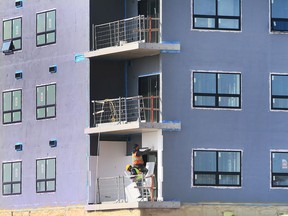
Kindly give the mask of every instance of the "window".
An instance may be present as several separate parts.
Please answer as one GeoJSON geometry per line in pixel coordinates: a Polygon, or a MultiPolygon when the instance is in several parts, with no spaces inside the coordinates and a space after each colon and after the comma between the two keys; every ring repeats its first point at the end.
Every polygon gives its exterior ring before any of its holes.
{"type": "MultiPolygon", "coordinates": [[[[6,46],[10,49],[13,49],[13,51],[21,50],[22,48],[22,18],[20,17],[21,18],[17,18],[3,21],[3,45],[5,42],[6,46]]],[[[2,49],[4,52],[4,47],[2,49]]]]}
{"type": "Polygon", "coordinates": [[[50,158],[48,159],[40,159],[36,161],[36,192],[39,193],[48,192],[52,192],[56,191],[56,158],[50,158]]]}
{"type": "Polygon", "coordinates": [[[49,11],[38,13],[37,16],[37,37],[36,42],[37,46],[41,46],[51,44],[56,43],[56,11],[54,10],[50,11],[49,11]]]}
{"type": "Polygon", "coordinates": [[[22,120],[22,90],[15,90],[11,91],[3,92],[3,96],[2,100],[3,100],[2,104],[3,116],[2,121],[3,119],[3,124],[15,123],[23,121],[22,120]]]}
{"type": "Polygon", "coordinates": [[[271,173],[272,180],[271,183],[272,187],[288,187],[288,152],[272,152],[271,159],[271,173]]]}
{"type": "Polygon", "coordinates": [[[193,0],[193,29],[208,29],[231,30],[240,30],[240,13],[241,15],[240,8],[240,0],[193,0]]]}
{"type": "Polygon", "coordinates": [[[288,31],[288,1],[286,0],[270,0],[271,2],[271,31],[288,31]]]}
{"type": "Polygon", "coordinates": [[[2,164],[2,194],[5,195],[12,195],[21,194],[21,182],[22,176],[21,178],[22,172],[22,162],[8,162],[2,164]]]}
{"type": "Polygon", "coordinates": [[[37,120],[41,119],[50,118],[56,117],[56,84],[49,84],[51,85],[38,86],[37,89],[37,107],[36,116],[37,120]]]}
{"type": "Polygon", "coordinates": [[[193,107],[203,107],[224,108],[241,108],[241,75],[238,73],[221,73],[199,72],[193,72],[193,107]]]}
{"type": "Polygon", "coordinates": [[[193,185],[198,186],[241,186],[241,151],[215,151],[193,150],[193,185]]]}
{"type": "Polygon", "coordinates": [[[288,75],[280,75],[272,74],[271,77],[271,109],[274,110],[288,110],[288,75]]]}

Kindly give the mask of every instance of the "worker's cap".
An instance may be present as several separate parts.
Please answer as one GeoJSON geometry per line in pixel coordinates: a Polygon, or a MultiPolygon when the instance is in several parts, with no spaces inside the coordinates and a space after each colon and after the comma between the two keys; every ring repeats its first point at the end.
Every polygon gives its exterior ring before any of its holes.
{"type": "Polygon", "coordinates": [[[133,148],[135,149],[140,146],[138,144],[134,144],[133,148]]]}
{"type": "Polygon", "coordinates": [[[131,167],[131,165],[129,164],[125,166],[127,167],[126,168],[125,167],[126,171],[130,171],[129,170],[131,167]]]}

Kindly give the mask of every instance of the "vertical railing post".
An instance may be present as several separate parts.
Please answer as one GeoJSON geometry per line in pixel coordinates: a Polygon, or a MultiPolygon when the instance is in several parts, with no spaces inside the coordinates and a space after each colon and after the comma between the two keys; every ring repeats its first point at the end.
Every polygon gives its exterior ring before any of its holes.
{"type": "Polygon", "coordinates": [[[151,109],[151,122],[154,122],[154,97],[152,94],[150,101],[151,99],[150,103],[151,107],[150,105],[151,109]]]}
{"type": "Polygon", "coordinates": [[[100,187],[99,178],[97,178],[97,191],[98,199],[98,203],[96,199],[96,202],[98,204],[102,203],[101,202],[100,195],[100,187]]]}
{"type": "Polygon", "coordinates": [[[111,23],[109,23],[109,37],[110,41],[108,42],[110,42],[110,46],[112,46],[112,36],[111,27],[111,23]]]}
{"type": "Polygon", "coordinates": [[[141,112],[140,103],[140,99],[139,96],[137,101],[138,105],[138,119],[140,123],[141,120],[141,112]]]}
{"type": "Polygon", "coordinates": [[[149,43],[151,43],[152,37],[152,18],[150,15],[149,20],[149,43]]]}
{"type": "Polygon", "coordinates": [[[118,21],[117,24],[117,40],[116,40],[118,45],[120,45],[120,21],[118,21]]]}
{"type": "Polygon", "coordinates": [[[138,26],[139,30],[138,33],[139,31],[139,41],[143,40],[142,39],[141,26],[141,15],[139,15],[139,28],[138,26]]]}
{"type": "Polygon", "coordinates": [[[96,50],[95,44],[96,42],[96,27],[93,23],[92,26],[92,50],[96,50]]]}
{"type": "Polygon", "coordinates": [[[119,114],[118,112],[119,119],[119,123],[121,123],[121,116],[122,118],[121,113],[122,113],[121,106],[121,97],[119,97],[119,106],[118,110],[119,114]]]}
{"type": "Polygon", "coordinates": [[[128,122],[128,116],[127,111],[128,113],[127,108],[127,99],[125,96],[124,100],[124,104],[125,114],[125,122],[128,122]]]}
{"type": "Polygon", "coordinates": [[[96,126],[96,113],[95,102],[97,101],[92,101],[93,107],[93,124],[95,128],[96,126]]]}

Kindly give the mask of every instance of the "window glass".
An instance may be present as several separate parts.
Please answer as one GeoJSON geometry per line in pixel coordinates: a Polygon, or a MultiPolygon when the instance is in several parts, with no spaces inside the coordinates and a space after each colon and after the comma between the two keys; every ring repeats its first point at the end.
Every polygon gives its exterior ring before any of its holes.
{"type": "Polygon", "coordinates": [[[21,184],[19,183],[15,184],[12,184],[12,190],[14,194],[20,194],[21,192],[21,184]]]}
{"type": "Polygon", "coordinates": [[[240,7],[239,2],[239,0],[218,0],[218,15],[229,16],[239,16],[240,7]]]}
{"type": "Polygon", "coordinates": [[[196,151],[198,152],[194,152],[194,157],[195,161],[194,162],[194,170],[197,171],[216,171],[216,156],[215,152],[203,151],[196,151]]]}
{"type": "Polygon", "coordinates": [[[288,18],[288,1],[286,0],[271,0],[272,6],[272,18],[288,18]]]}
{"type": "Polygon", "coordinates": [[[56,102],[55,98],[56,92],[56,85],[48,85],[47,88],[47,105],[55,104],[56,102]]]}
{"type": "Polygon", "coordinates": [[[45,168],[45,160],[37,160],[37,179],[45,179],[45,171],[46,173],[45,168]]]}
{"type": "Polygon", "coordinates": [[[194,14],[201,14],[212,15],[216,15],[216,1],[214,0],[194,0],[194,14]]]}
{"type": "Polygon", "coordinates": [[[13,38],[21,37],[22,32],[20,31],[22,31],[22,27],[21,18],[17,18],[19,19],[14,19],[13,22],[13,38]]]}
{"type": "Polygon", "coordinates": [[[193,153],[193,184],[201,186],[212,186],[210,185],[219,186],[241,186],[241,153],[238,151],[223,151],[201,150],[194,150],[193,153]]]}
{"type": "Polygon", "coordinates": [[[288,75],[272,75],[272,94],[275,95],[288,96],[288,75]]]}
{"type": "Polygon", "coordinates": [[[38,35],[37,38],[37,45],[41,45],[45,44],[45,35],[38,35]]]}
{"type": "Polygon", "coordinates": [[[6,163],[4,164],[3,165],[3,182],[11,182],[12,177],[11,174],[12,174],[11,169],[11,163],[6,163]]]}
{"type": "Polygon", "coordinates": [[[55,107],[47,107],[46,113],[47,111],[47,117],[53,117],[57,114],[56,113],[55,107]]]}
{"type": "Polygon", "coordinates": [[[46,184],[47,190],[48,191],[55,191],[55,181],[47,181],[47,186],[46,184]]]}
{"type": "Polygon", "coordinates": [[[56,41],[55,34],[54,32],[50,33],[47,33],[47,40],[46,38],[47,43],[52,43],[56,41]]]}
{"type": "Polygon", "coordinates": [[[219,18],[219,25],[218,23],[219,28],[224,29],[238,29],[239,27],[239,20],[237,19],[225,19],[219,18]]]}
{"type": "Polygon", "coordinates": [[[218,155],[218,168],[220,172],[240,172],[240,152],[219,152],[218,155]]]}
{"type": "Polygon", "coordinates": [[[21,91],[17,90],[18,91],[13,91],[13,101],[14,99],[13,104],[13,110],[20,109],[21,109],[21,91]]]}
{"type": "Polygon", "coordinates": [[[55,164],[56,166],[55,161],[55,159],[49,159],[51,160],[47,160],[47,178],[55,178],[55,164]]]}
{"type": "Polygon", "coordinates": [[[215,28],[215,19],[213,18],[196,18],[194,19],[195,21],[194,26],[200,28],[215,28]]]}
{"type": "Polygon", "coordinates": [[[12,31],[12,21],[10,20],[6,21],[4,21],[3,24],[4,27],[3,32],[4,33],[3,40],[6,40],[11,39],[12,31]]]}
{"type": "Polygon", "coordinates": [[[45,32],[45,13],[40,13],[42,14],[37,14],[37,33],[45,32]]]}
{"type": "Polygon", "coordinates": [[[4,102],[3,111],[6,111],[11,110],[11,106],[12,94],[11,92],[4,92],[3,94],[4,98],[4,102]]]}
{"type": "Polygon", "coordinates": [[[12,193],[12,189],[10,184],[6,184],[8,185],[3,185],[3,195],[8,195],[12,193]]]}
{"type": "Polygon", "coordinates": [[[54,11],[49,11],[51,12],[47,12],[47,25],[46,30],[48,31],[55,30],[55,16],[56,12],[54,11]]]}
{"type": "Polygon", "coordinates": [[[10,113],[4,113],[4,116],[3,123],[8,123],[12,122],[12,114],[10,113]]]}
{"type": "Polygon", "coordinates": [[[238,97],[219,97],[218,100],[219,107],[238,107],[240,106],[240,102],[238,97]]]}
{"type": "Polygon", "coordinates": [[[45,181],[41,181],[43,182],[37,182],[36,186],[37,185],[36,191],[37,189],[37,192],[45,192],[45,181]]]}
{"type": "Polygon", "coordinates": [[[21,179],[21,163],[17,162],[19,163],[13,163],[13,177],[12,181],[20,181],[21,179]]]}
{"type": "Polygon", "coordinates": [[[40,86],[42,87],[37,87],[37,106],[44,106],[45,104],[46,99],[45,86],[40,86]]]}
{"type": "Polygon", "coordinates": [[[229,94],[239,94],[240,92],[240,75],[238,74],[218,74],[218,93],[229,94]]]}
{"type": "Polygon", "coordinates": [[[216,81],[215,83],[216,78],[216,74],[212,73],[194,73],[194,92],[197,93],[215,93],[216,91],[216,81]]]}
{"type": "Polygon", "coordinates": [[[215,97],[211,96],[195,96],[194,103],[195,106],[207,106],[212,107],[216,106],[215,97]]]}
{"type": "Polygon", "coordinates": [[[272,156],[272,172],[277,173],[288,173],[288,153],[282,153],[278,152],[280,153],[273,153],[272,156]]]}

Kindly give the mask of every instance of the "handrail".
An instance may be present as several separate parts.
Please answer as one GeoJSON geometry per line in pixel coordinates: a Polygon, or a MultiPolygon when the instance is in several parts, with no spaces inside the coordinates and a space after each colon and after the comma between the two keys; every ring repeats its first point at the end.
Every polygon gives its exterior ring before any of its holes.
{"type": "Polygon", "coordinates": [[[143,14],[138,16],[106,23],[97,25],[92,24],[92,50],[95,50],[109,47],[118,46],[122,46],[127,43],[135,42],[140,41],[150,43],[159,43],[160,22],[160,18],[146,17],[143,14]]]}

